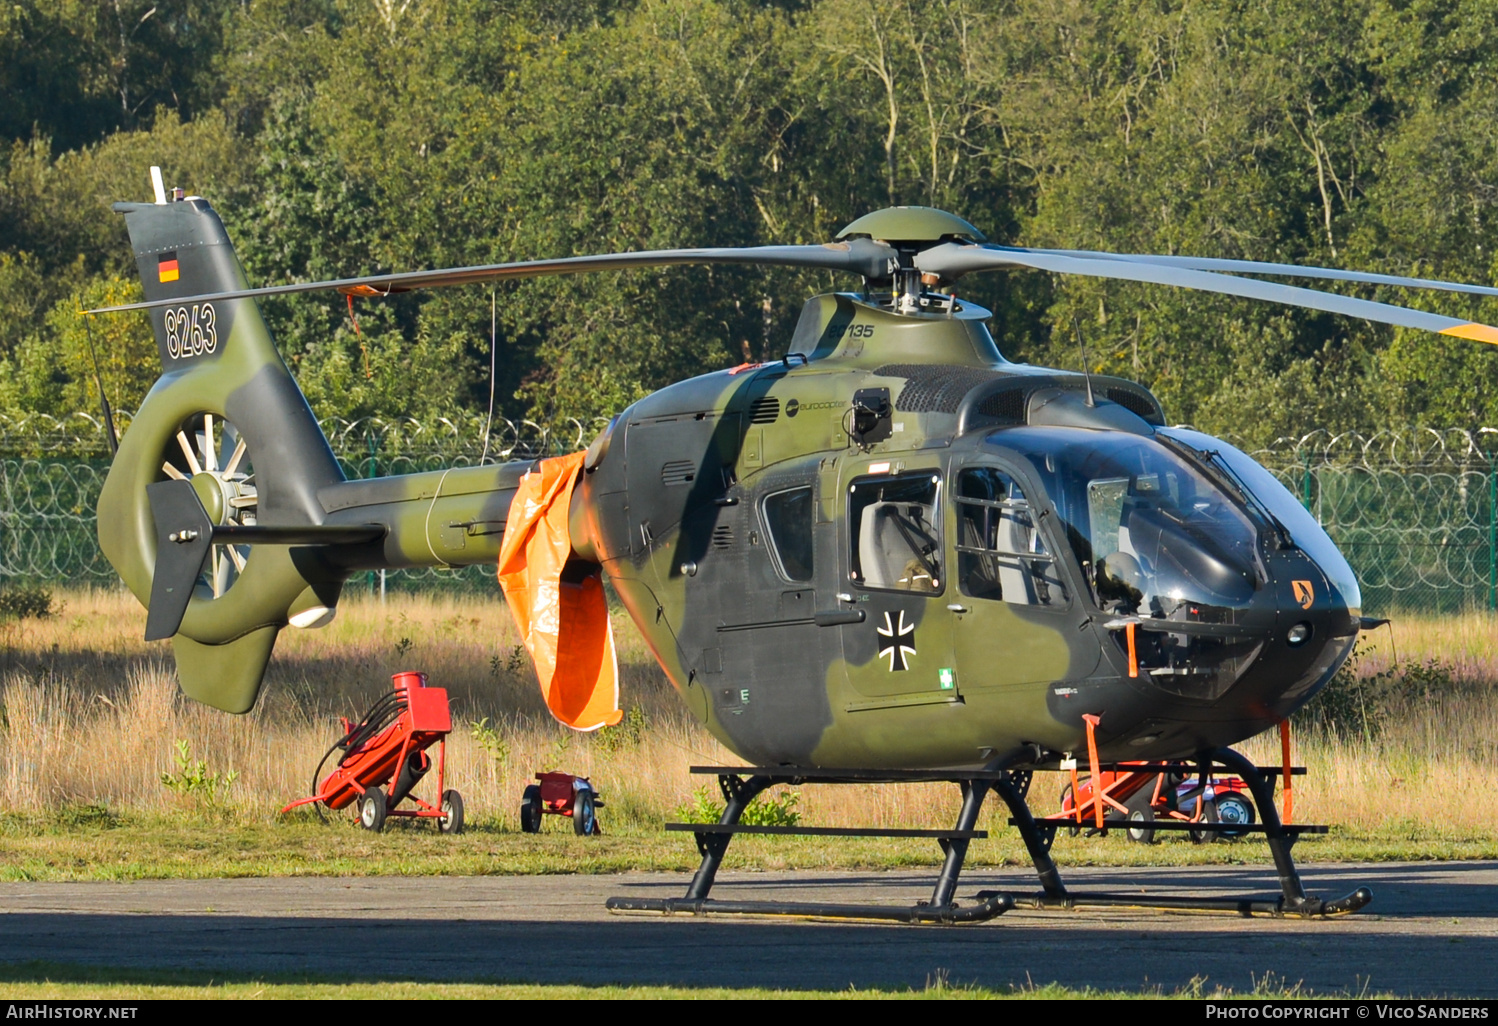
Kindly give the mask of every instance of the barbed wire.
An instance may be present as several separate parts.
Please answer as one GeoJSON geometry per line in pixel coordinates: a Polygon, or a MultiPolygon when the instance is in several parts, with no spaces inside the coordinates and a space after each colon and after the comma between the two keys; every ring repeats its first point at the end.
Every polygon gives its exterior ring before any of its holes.
{"type": "MultiPolygon", "coordinates": [[[[484,417],[458,416],[425,421],[410,417],[324,418],[317,421],[337,456],[349,462],[370,455],[423,456],[437,454],[470,457],[475,464],[484,451],[484,417]]],[[[99,416],[81,412],[57,418],[46,414],[17,415],[0,413],[0,456],[37,456],[50,453],[107,456],[110,450],[106,427],[99,416]]],[[[513,420],[496,415],[489,430],[489,461],[539,457],[583,449],[608,423],[607,418],[595,418],[587,422],[568,417],[547,425],[527,419],[513,420]]],[[[134,417],[130,411],[114,411],[116,427],[123,437],[134,417]]]]}
{"type": "Polygon", "coordinates": [[[1451,464],[1487,463],[1498,450],[1498,428],[1456,429],[1416,428],[1382,430],[1369,434],[1354,432],[1334,433],[1321,428],[1296,437],[1281,437],[1267,447],[1251,453],[1265,464],[1281,462],[1287,457],[1334,465],[1358,463],[1374,468],[1390,464],[1428,466],[1451,464]]]}
{"type": "MultiPolygon", "coordinates": [[[[95,510],[110,462],[107,429],[100,418],[86,412],[65,416],[0,414],[0,578],[59,583],[104,582],[116,579],[115,571],[98,549],[95,510]]],[[[458,417],[424,421],[408,418],[324,418],[318,422],[348,478],[370,478],[478,465],[485,453],[483,417],[458,417]]],[[[602,417],[586,423],[571,417],[550,425],[495,416],[490,432],[486,463],[551,456],[584,448],[607,423],[602,417]]],[[[477,567],[460,570],[404,570],[387,574],[387,586],[400,590],[430,588],[469,590],[493,587],[492,569],[477,567]]],[[[129,411],[115,411],[115,423],[123,436],[134,417],[129,411]]]]}
{"type": "MultiPolygon", "coordinates": [[[[1498,608],[1498,429],[1410,429],[1370,433],[1312,431],[1251,452],[1307,506],[1348,558],[1359,578],[1366,611],[1446,612],[1498,608]]],[[[75,413],[64,417],[0,415],[0,577],[63,583],[115,580],[114,570],[97,550],[95,508],[110,460],[103,422],[91,413],[75,413]]],[[[461,416],[424,421],[413,418],[326,418],[319,422],[348,478],[370,478],[477,465],[484,453],[484,418],[461,416]]],[[[550,425],[496,417],[489,433],[488,462],[538,458],[583,448],[608,421],[567,419],[550,425]]],[[[462,570],[401,571],[387,576],[387,586],[397,589],[491,589],[492,567],[462,570]]],[[[116,423],[127,430],[132,416],[128,411],[116,413],[116,423]]]]}
{"type": "Polygon", "coordinates": [[[1251,453],[1289,488],[1314,515],[1351,563],[1361,586],[1365,608],[1374,612],[1453,613],[1477,609],[1498,610],[1498,429],[1381,431],[1370,435],[1316,431],[1251,453]]]}

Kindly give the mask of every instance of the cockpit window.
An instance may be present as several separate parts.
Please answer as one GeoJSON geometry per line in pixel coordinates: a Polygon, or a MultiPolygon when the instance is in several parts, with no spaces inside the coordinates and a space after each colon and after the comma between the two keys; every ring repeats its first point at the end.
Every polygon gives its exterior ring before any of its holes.
{"type": "Polygon", "coordinates": [[[961,592],[968,596],[1025,605],[1064,606],[1069,602],[1055,564],[1036,528],[1031,508],[1019,484],[1011,476],[996,467],[967,468],[959,474],[955,501],[957,520],[957,573],[961,592]]]}
{"type": "Polygon", "coordinates": [[[1200,470],[1153,439],[1093,434],[1072,441],[1069,432],[1020,429],[1005,432],[1005,446],[1018,444],[1040,475],[1075,555],[1101,609],[1113,614],[1220,623],[1234,623],[1232,610],[1248,606],[1257,585],[1258,531],[1244,510],[1200,470]]]}
{"type": "Polygon", "coordinates": [[[941,552],[937,501],[940,478],[932,473],[865,479],[851,483],[849,498],[850,555],[851,579],[868,588],[937,593],[942,590],[941,552]]]}

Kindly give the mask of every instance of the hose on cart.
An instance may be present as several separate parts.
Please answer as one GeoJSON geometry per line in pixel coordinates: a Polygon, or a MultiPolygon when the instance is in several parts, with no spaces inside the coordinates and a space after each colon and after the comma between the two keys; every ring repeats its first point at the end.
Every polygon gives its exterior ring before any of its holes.
{"type": "MultiPolygon", "coordinates": [[[[319,794],[319,782],[325,762],[337,751],[342,750],[345,754],[340,757],[338,766],[342,767],[350,755],[357,752],[363,745],[375,738],[406,711],[408,703],[405,691],[392,691],[386,693],[372,705],[360,720],[351,727],[347,733],[329,748],[319,762],[313,774],[311,794],[319,794]]],[[[326,818],[321,807],[322,802],[316,802],[313,806],[320,818],[326,823],[326,818]]]]}

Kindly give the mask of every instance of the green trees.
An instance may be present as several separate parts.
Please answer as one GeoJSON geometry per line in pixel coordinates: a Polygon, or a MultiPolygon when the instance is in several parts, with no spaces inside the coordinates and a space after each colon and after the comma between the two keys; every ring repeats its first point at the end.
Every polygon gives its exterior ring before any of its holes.
{"type": "MultiPolygon", "coordinates": [[[[0,77],[13,101],[0,116],[0,379],[0,407],[59,413],[98,401],[77,351],[79,305],[133,288],[134,266],[109,200],[143,197],[150,163],[221,211],[253,281],[268,282],[631,248],[822,241],[858,214],[896,202],[952,208],[1000,242],[1313,262],[1492,283],[1494,266],[1496,0],[1339,0],[1321,5],[1200,0],[807,0],[609,0],[556,6],[531,0],[184,0],[147,4],[9,5],[0,18],[0,77]]],[[[1494,353],[1488,348],[1178,290],[1013,273],[963,283],[972,299],[994,308],[1001,345],[1010,357],[1077,367],[1074,322],[1085,332],[1095,368],[1138,378],[1161,394],[1170,416],[1255,443],[1314,427],[1371,429],[1387,421],[1459,426],[1498,422],[1494,353]]],[[[606,415],[651,389],[691,373],[779,354],[804,295],[847,284],[811,272],[683,269],[504,284],[496,289],[500,410],[541,419],[606,415]]],[[[278,340],[320,414],[436,416],[483,409],[488,397],[489,290],[474,288],[356,303],[359,332],[337,298],[299,297],[265,304],[278,340]]],[[[151,379],[149,335],[141,318],[95,324],[113,402],[131,408],[151,379]]],[[[1492,322],[1498,312],[1490,302],[1365,288],[1361,294],[1492,322]]]]}

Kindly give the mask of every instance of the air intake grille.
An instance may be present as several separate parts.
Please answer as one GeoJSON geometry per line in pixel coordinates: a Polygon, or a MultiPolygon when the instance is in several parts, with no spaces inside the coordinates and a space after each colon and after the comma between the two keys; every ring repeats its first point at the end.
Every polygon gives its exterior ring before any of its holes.
{"type": "Polygon", "coordinates": [[[767,424],[775,422],[778,418],[780,410],[780,402],[778,398],[767,396],[753,401],[750,407],[750,423],[755,424],[767,424]]]}
{"type": "Polygon", "coordinates": [[[881,376],[902,377],[907,381],[895,401],[895,409],[900,412],[923,413],[956,413],[963,398],[973,388],[1002,375],[979,368],[945,365],[890,364],[877,368],[874,373],[881,376]]]}
{"type": "Polygon", "coordinates": [[[1155,405],[1146,396],[1128,389],[1113,387],[1106,390],[1106,398],[1130,411],[1151,424],[1163,424],[1163,418],[1155,405]]]}
{"type": "Polygon", "coordinates": [[[675,460],[664,463],[661,470],[661,480],[663,485],[670,486],[678,486],[690,484],[695,478],[697,468],[695,463],[691,460],[675,460]]]}
{"type": "Polygon", "coordinates": [[[978,405],[976,411],[979,416],[996,421],[1001,424],[1021,424],[1025,422],[1025,394],[1022,388],[1010,388],[998,391],[984,397],[978,405]]]}
{"type": "Polygon", "coordinates": [[[713,529],[711,539],[712,546],[716,549],[729,549],[733,543],[733,530],[731,525],[725,524],[720,524],[713,529]]]}

